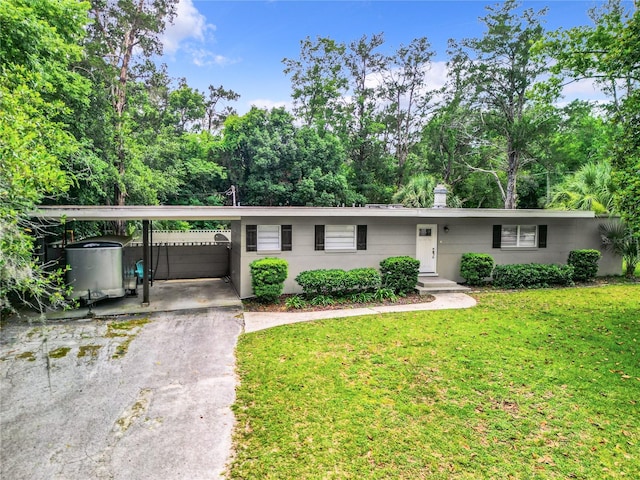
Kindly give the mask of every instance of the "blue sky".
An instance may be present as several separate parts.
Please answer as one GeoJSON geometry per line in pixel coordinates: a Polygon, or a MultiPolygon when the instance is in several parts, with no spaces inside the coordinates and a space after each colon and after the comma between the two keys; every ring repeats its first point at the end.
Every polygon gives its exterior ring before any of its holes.
{"type": "MultiPolygon", "coordinates": [[[[496,2],[486,1],[387,1],[383,0],[355,1],[306,1],[276,0],[272,1],[180,0],[176,20],[166,33],[164,39],[165,53],[161,61],[167,64],[169,76],[186,77],[189,85],[204,92],[209,85],[222,86],[240,93],[240,101],[231,104],[242,114],[252,106],[269,107],[290,104],[290,80],[283,72],[282,58],[296,58],[300,51],[300,41],[306,37],[327,36],[339,41],[349,42],[366,35],[384,32],[385,42],[384,48],[389,53],[417,37],[426,36],[436,52],[432,73],[433,86],[437,86],[445,78],[446,46],[449,38],[480,37],[484,30],[478,18],[486,14],[486,6],[496,2]]],[[[571,1],[550,0],[545,2],[524,0],[523,6],[537,11],[548,6],[545,27],[550,30],[590,24],[587,10],[604,2],[575,0],[571,1]]],[[[571,86],[569,94],[584,98],[598,98],[588,83],[571,86]]]]}

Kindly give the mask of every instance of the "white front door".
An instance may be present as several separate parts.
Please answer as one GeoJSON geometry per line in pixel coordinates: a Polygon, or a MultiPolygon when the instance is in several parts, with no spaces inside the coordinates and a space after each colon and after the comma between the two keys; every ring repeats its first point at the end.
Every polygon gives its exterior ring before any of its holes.
{"type": "Polygon", "coordinates": [[[433,224],[418,224],[416,232],[416,257],[420,262],[419,273],[436,273],[437,253],[437,225],[433,224]]]}

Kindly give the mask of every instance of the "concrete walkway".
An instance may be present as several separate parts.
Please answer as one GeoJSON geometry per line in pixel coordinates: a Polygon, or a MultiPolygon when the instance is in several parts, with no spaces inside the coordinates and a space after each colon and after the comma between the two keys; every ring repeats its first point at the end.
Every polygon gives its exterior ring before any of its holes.
{"type": "Polygon", "coordinates": [[[325,319],[385,313],[448,309],[470,308],[476,305],[475,299],[463,293],[434,293],[435,300],[427,303],[396,305],[349,309],[306,312],[287,312],[283,313],[261,312],[244,312],[244,332],[248,333],[287,324],[325,319]]]}

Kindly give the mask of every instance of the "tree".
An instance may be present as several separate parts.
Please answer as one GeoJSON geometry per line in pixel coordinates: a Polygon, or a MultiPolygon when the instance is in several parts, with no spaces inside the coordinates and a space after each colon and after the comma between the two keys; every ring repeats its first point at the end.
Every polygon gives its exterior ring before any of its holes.
{"type": "Polygon", "coordinates": [[[599,229],[605,248],[611,251],[622,258],[625,265],[625,273],[627,277],[633,277],[637,266],[640,262],[640,245],[637,236],[634,236],[632,231],[628,226],[621,222],[612,222],[599,225],[599,229]]]}
{"type": "MultiPolygon", "coordinates": [[[[418,208],[430,208],[434,206],[434,190],[438,184],[436,178],[427,174],[420,174],[413,177],[394,194],[393,201],[400,203],[405,207],[418,208]]],[[[460,202],[458,198],[450,194],[447,199],[447,207],[460,208],[460,202]]]]}
{"type": "Polygon", "coordinates": [[[402,170],[409,154],[410,148],[418,141],[421,129],[424,125],[431,107],[430,103],[434,93],[428,90],[426,82],[431,60],[436,53],[430,49],[430,45],[426,37],[421,37],[413,40],[408,46],[401,46],[394,55],[387,57],[385,70],[382,74],[383,80],[381,87],[382,95],[388,102],[384,109],[385,120],[392,150],[397,162],[398,167],[402,170]]]}
{"type": "Polygon", "coordinates": [[[567,30],[559,30],[550,34],[543,46],[557,61],[553,69],[556,76],[551,84],[557,88],[568,78],[573,81],[589,78],[598,81],[612,97],[611,105],[611,121],[615,126],[614,133],[613,178],[618,186],[615,200],[618,210],[631,230],[638,235],[640,231],[640,121],[640,13],[635,5],[628,9],[618,0],[611,0],[601,9],[592,9],[590,13],[595,25],[591,27],[578,27],[567,30]]]}
{"type": "MultiPolygon", "coordinates": [[[[145,67],[145,60],[162,52],[159,36],[164,30],[167,22],[172,21],[178,0],[121,0],[114,2],[107,0],[91,0],[90,11],[93,21],[88,30],[89,36],[88,51],[94,63],[92,72],[98,75],[108,94],[112,109],[114,161],[119,177],[114,189],[114,204],[125,205],[127,193],[124,178],[128,163],[125,140],[127,133],[125,122],[125,113],[127,105],[127,91],[130,83],[145,67]]],[[[117,233],[124,233],[124,222],[116,222],[117,233]]]]}
{"type": "Polygon", "coordinates": [[[358,192],[372,203],[389,202],[396,183],[401,183],[398,173],[403,167],[424,123],[432,94],[425,85],[430,59],[434,55],[426,38],[415,39],[407,46],[402,46],[392,55],[382,54],[384,39],[383,34],[375,34],[344,44],[322,36],[314,41],[308,38],[301,43],[301,51],[299,59],[284,59],[285,72],[291,76],[295,112],[306,126],[315,126],[321,134],[328,132],[338,135],[346,149],[349,181],[358,192]]]}
{"type": "Polygon", "coordinates": [[[613,200],[616,188],[612,180],[611,167],[606,161],[596,163],[591,162],[584,165],[574,174],[568,177],[554,189],[551,199],[547,206],[549,208],[558,208],[574,210],[591,210],[598,214],[612,214],[614,210],[613,200]]]}
{"type": "Polygon", "coordinates": [[[224,89],[222,85],[217,87],[210,85],[208,88],[208,95],[205,99],[205,123],[206,129],[209,133],[213,133],[221,128],[227,117],[236,113],[234,109],[229,106],[219,109],[226,101],[237,101],[241,96],[232,90],[224,89]]]}
{"type": "Polygon", "coordinates": [[[333,206],[344,204],[361,203],[363,199],[355,194],[349,187],[345,173],[345,152],[338,138],[327,132],[322,133],[311,127],[297,128],[294,123],[294,117],[283,109],[264,110],[254,108],[242,117],[232,116],[227,119],[223,132],[224,138],[220,149],[222,153],[222,163],[227,169],[231,183],[237,186],[241,203],[251,205],[300,205],[333,206]]]}
{"type": "Polygon", "coordinates": [[[285,66],[284,73],[291,76],[292,88],[292,98],[294,102],[294,111],[305,126],[315,126],[322,132],[327,130],[338,133],[344,126],[340,120],[340,116],[344,109],[344,97],[348,90],[349,84],[348,75],[344,68],[345,45],[337,42],[327,37],[318,37],[314,42],[308,37],[301,41],[300,55],[299,59],[282,59],[285,66]]]}
{"type": "Polygon", "coordinates": [[[491,173],[498,182],[504,198],[504,208],[512,209],[517,207],[517,178],[523,164],[529,160],[528,148],[534,138],[544,132],[547,124],[544,109],[535,108],[529,93],[536,80],[545,72],[546,67],[542,58],[533,56],[532,46],[542,37],[543,31],[540,18],[546,10],[535,12],[528,8],[518,15],[516,11],[520,5],[514,0],[488,7],[489,14],[481,19],[488,29],[483,37],[478,39],[463,39],[458,46],[454,41],[450,43],[451,67],[456,78],[460,78],[474,89],[473,95],[470,99],[470,105],[479,112],[484,123],[485,136],[481,139],[475,139],[477,143],[491,144],[500,155],[492,155],[487,166],[476,170],[491,173]],[[498,169],[506,172],[506,185],[502,185],[498,169]]]}
{"type": "Polygon", "coordinates": [[[71,111],[66,103],[81,104],[88,90],[86,81],[69,67],[81,59],[82,51],[78,44],[83,37],[87,18],[87,5],[71,0],[40,0],[36,2],[21,0],[7,0],[0,3],[0,313],[12,309],[12,298],[16,297],[33,304],[43,311],[46,303],[64,304],[63,271],[49,271],[46,265],[39,265],[34,259],[35,237],[42,234],[39,225],[30,219],[30,214],[43,199],[57,197],[67,190],[72,180],[62,169],[62,162],[78,153],[81,147],[62,120],[70,117],[71,111]]]}

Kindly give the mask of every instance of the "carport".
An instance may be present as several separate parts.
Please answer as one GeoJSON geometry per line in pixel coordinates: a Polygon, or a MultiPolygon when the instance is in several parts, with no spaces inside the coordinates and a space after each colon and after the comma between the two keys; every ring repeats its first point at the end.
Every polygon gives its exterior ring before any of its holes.
{"type": "MultiPolygon", "coordinates": [[[[80,221],[112,221],[121,220],[142,222],[142,236],[138,252],[132,252],[133,256],[139,255],[142,259],[142,272],[151,272],[154,268],[154,259],[152,255],[152,233],[151,226],[153,221],[166,220],[199,221],[213,220],[235,222],[240,220],[240,207],[223,207],[141,206],[42,206],[32,215],[36,218],[51,221],[65,222],[80,221]]],[[[192,269],[191,278],[196,271],[204,255],[214,256],[213,262],[217,258],[224,258],[225,265],[222,260],[218,260],[221,269],[216,273],[221,276],[226,275],[220,270],[224,268],[229,274],[231,269],[231,257],[226,250],[234,247],[233,242],[221,242],[214,237],[208,242],[201,242],[197,245],[192,245],[188,255],[182,266],[183,272],[173,272],[173,278],[186,278],[184,272],[188,269],[192,269]],[[222,246],[222,249],[204,249],[208,247],[222,246]]],[[[176,247],[167,243],[163,247],[163,251],[156,251],[156,266],[160,265],[160,255],[166,255],[167,280],[171,276],[168,258],[170,254],[170,249],[176,247]]],[[[143,297],[142,304],[147,306],[150,302],[150,279],[148,275],[143,275],[143,297]]]]}

